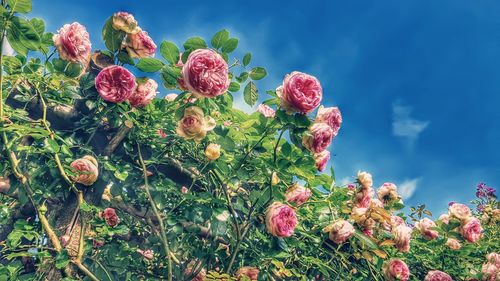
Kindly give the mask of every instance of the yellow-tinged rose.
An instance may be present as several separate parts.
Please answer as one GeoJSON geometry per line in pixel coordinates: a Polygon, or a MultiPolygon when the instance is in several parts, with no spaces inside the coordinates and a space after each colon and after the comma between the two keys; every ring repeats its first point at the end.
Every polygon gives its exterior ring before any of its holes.
{"type": "Polygon", "coordinates": [[[179,122],[176,131],[179,135],[185,139],[192,139],[196,142],[199,143],[202,139],[206,137],[207,132],[213,130],[216,125],[215,120],[209,116],[205,116],[202,109],[196,106],[192,106],[185,109],[184,116],[179,122]]]}
{"type": "Polygon", "coordinates": [[[213,161],[217,160],[220,156],[221,152],[220,150],[221,146],[219,144],[211,143],[206,147],[205,152],[206,157],[211,161],[213,161]]]}

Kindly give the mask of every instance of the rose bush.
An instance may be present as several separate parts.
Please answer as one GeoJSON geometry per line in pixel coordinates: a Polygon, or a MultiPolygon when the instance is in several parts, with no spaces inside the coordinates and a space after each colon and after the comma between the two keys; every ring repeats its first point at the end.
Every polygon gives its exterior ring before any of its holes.
{"type": "Polygon", "coordinates": [[[499,275],[499,206],[494,189],[481,183],[471,204],[455,203],[435,221],[424,205],[406,208],[393,183],[383,184],[376,192],[373,186],[384,182],[367,172],[359,172],[345,187],[336,183],[333,169],[327,169],[334,137],[342,138],[342,117],[339,108],[322,104],[321,80],[311,74],[294,71],[286,75],[281,85],[262,94],[258,86],[267,73],[264,67],[252,66],[252,55],[233,56],[239,42],[226,30],[218,31],[209,42],[199,37],[188,38],[182,45],[149,37],[131,13],[119,12],[108,18],[101,32],[106,50],[91,49],[99,35],[89,35],[82,23],[65,24],[55,35],[46,31],[42,20],[24,18],[31,8],[29,0],[11,0],[0,3],[0,36],[8,38],[17,56],[2,56],[0,62],[0,280],[365,280],[495,280],[499,275]],[[239,96],[250,106],[259,105],[251,115],[233,107],[233,100],[239,96]]]}

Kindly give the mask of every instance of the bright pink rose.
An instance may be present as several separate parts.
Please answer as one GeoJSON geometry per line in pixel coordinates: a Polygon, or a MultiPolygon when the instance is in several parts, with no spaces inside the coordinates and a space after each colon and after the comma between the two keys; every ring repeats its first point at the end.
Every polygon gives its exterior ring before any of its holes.
{"type": "Polygon", "coordinates": [[[304,203],[309,199],[312,194],[311,190],[307,188],[306,188],[298,183],[295,183],[287,189],[285,193],[285,197],[287,202],[291,203],[295,203],[298,207],[304,203]]]}
{"type": "Polygon", "coordinates": [[[255,267],[249,267],[247,266],[239,268],[235,275],[238,281],[239,280],[243,280],[243,277],[247,277],[249,279],[253,281],[257,281],[258,279],[259,273],[259,269],[255,267]]]}
{"type": "Polygon", "coordinates": [[[384,276],[386,281],[397,281],[395,280],[405,281],[409,280],[409,276],[410,274],[409,269],[405,262],[399,259],[392,259],[384,264],[383,268],[384,276]]]}
{"type": "Polygon", "coordinates": [[[182,69],[182,80],[187,90],[200,97],[212,98],[224,94],[228,89],[230,82],[228,74],[228,66],[225,60],[216,51],[208,49],[199,49],[191,52],[188,58],[182,69]]]}
{"type": "Polygon", "coordinates": [[[275,110],[270,107],[269,106],[264,104],[260,104],[257,109],[257,111],[264,115],[267,118],[274,118],[275,116],[275,110]]]}
{"type": "Polygon", "coordinates": [[[326,108],[322,106],[320,106],[318,110],[315,122],[320,123],[325,123],[329,125],[334,131],[334,136],[336,136],[337,135],[342,123],[342,117],[340,112],[338,108],[336,107],[330,107],[326,108]]]}
{"type": "Polygon", "coordinates": [[[452,238],[448,238],[446,242],[446,246],[447,246],[452,250],[459,250],[461,247],[461,243],[456,239],[452,238]]]}
{"type": "Polygon", "coordinates": [[[399,196],[397,192],[397,186],[393,183],[386,182],[378,189],[377,194],[378,198],[385,204],[394,202],[395,201],[399,198],[399,196]]]}
{"type": "Polygon", "coordinates": [[[303,140],[302,138],[302,143],[304,147],[313,153],[319,153],[325,151],[332,142],[333,133],[333,129],[324,123],[314,123],[310,128],[308,133],[304,135],[303,140]]]}
{"type": "Polygon", "coordinates": [[[445,224],[448,224],[450,219],[450,216],[447,214],[441,214],[438,219],[440,221],[445,224]]]}
{"type": "Polygon", "coordinates": [[[322,151],[324,152],[316,153],[314,155],[315,163],[317,170],[321,172],[325,169],[330,158],[330,152],[327,150],[322,151]]]}
{"type": "Polygon", "coordinates": [[[454,203],[449,206],[449,213],[450,217],[453,217],[458,219],[462,221],[464,221],[471,217],[471,211],[469,207],[463,204],[458,203],[454,203]]]}
{"type": "Polygon", "coordinates": [[[72,62],[79,62],[85,65],[88,63],[90,57],[91,49],[91,45],[88,32],[84,26],[76,22],[70,24],[65,24],[53,37],[54,44],[56,48],[59,53],[60,58],[72,62]]]}
{"type": "Polygon", "coordinates": [[[266,225],[268,232],[274,236],[279,237],[288,237],[292,235],[297,224],[297,217],[295,211],[289,206],[285,204],[278,202],[273,202],[268,208],[266,214],[266,225]]]}
{"type": "Polygon", "coordinates": [[[132,34],[136,34],[141,31],[140,27],[139,27],[137,22],[132,14],[125,12],[118,12],[113,15],[112,22],[112,27],[117,30],[120,30],[126,33],[132,34]]]}
{"type": "Polygon", "coordinates": [[[293,72],[285,76],[283,83],[276,91],[281,100],[281,104],[289,113],[294,112],[298,112],[305,114],[312,112],[320,104],[322,97],[322,88],[318,79],[313,76],[299,72],[293,72]]]}
{"type": "Polygon", "coordinates": [[[154,257],[154,253],[153,251],[149,249],[145,250],[137,249],[136,251],[140,254],[146,259],[148,260],[152,260],[154,257]]]}
{"type": "Polygon", "coordinates": [[[93,157],[88,155],[81,158],[73,161],[70,165],[72,168],[74,173],[78,174],[73,180],[78,183],[88,186],[92,185],[97,180],[99,172],[98,169],[98,161],[93,157]]]}
{"type": "Polygon", "coordinates": [[[499,273],[499,268],[494,264],[488,262],[482,265],[482,280],[487,281],[496,281],[499,279],[496,279],[496,278],[499,273]]]}
{"type": "Polygon", "coordinates": [[[438,231],[431,229],[438,226],[431,220],[427,218],[424,218],[417,222],[416,221],[415,227],[421,234],[424,238],[428,240],[432,240],[438,237],[438,231]]]}
{"type": "Polygon", "coordinates": [[[410,242],[412,231],[412,229],[404,224],[402,224],[397,226],[393,226],[392,231],[394,238],[395,245],[398,250],[403,253],[405,252],[409,252],[410,248],[410,242]]]}
{"type": "Polygon", "coordinates": [[[166,100],[170,102],[174,101],[178,96],[178,94],[174,93],[169,93],[171,94],[167,94],[165,97],[165,101],[166,100]]]}
{"type": "Polygon", "coordinates": [[[353,226],[352,225],[352,224],[347,221],[341,219],[333,223],[329,228],[330,228],[329,235],[330,240],[331,240],[337,244],[341,244],[348,240],[349,238],[353,236],[355,231],[353,226]]]}
{"type": "Polygon", "coordinates": [[[128,99],[130,103],[133,107],[142,107],[148,105],[153,99],[156,95],[158,86],[157,82],[152,79],[146,78],[139,78],[135,81],[137,82],[137,86],[133,94],[128,99]]]}
{"type": "Polygon", "coordinates": [[[425,281],[453,281],[451,277],[451,276],[444,272],[437,270],[432,270],[434,271],[429,271],[424,280],[425,281]]]}
{"type": "Polygon", "coordinates": [[[473,243],[477,242],[481,237],[482,235],[482,228],[480,222],[477,218],[471,217],[467,220],[466,220],[460,228],[460,232],[465,239],[470,242],[473,243]]]}
{"type": "Polygon", "coordinates": [[[101,70],[97,76],[95,80],[95,86],[98,92],[103,99],[109,102],[116,103],[122,102],[126,100],[134,93],[136,86],[136,80],[133,74],[123,67],[115,65],[111,65],[101,70]]]}
{"type": "Polygon", "coordinates": [[[489,254],[486,257],[488,261],[489,262],[496,265],[498,267],[500,267],[500,254],[496,253],[497,252],[493,252],[489,254]]]}
{"type": "Polygon", "coordinates": [[[109,226],[114,227],[120,222],[120,220],[116,213],[115,209],[111,208],[106,208],[101,214],[101,216],[106,222],[109,226]]]}
{"type": "Polygon", "coordinates": [[[128,34],[126,37],[122,47],[126,49],[128,53],[131,58],[140,58],[151,57],[155,54],[157,47],[153,40],[151,38],[146,31],[141,31],[135,34],[128,34]]]}

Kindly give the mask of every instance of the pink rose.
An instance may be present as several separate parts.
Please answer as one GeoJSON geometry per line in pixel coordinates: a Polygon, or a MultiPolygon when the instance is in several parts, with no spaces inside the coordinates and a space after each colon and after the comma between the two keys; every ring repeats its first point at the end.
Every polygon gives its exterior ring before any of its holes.
{"type": "Polygon", "coordinates": [[[471,211],[469,207],[463,204],[458,203],[454,203],[449,206],[449,213],[450,217],[453,217],[458,219],[462,221],[466,220],[471,217],[471,211]]]}
{"type": "Polygon", "coordinates": [[[451,276],[444,272],[437,270],[432,270],[434,271],[429,271],[424,280],[425,281],[453,281],[451,277],[451,276]]]}
{"type": "Polygon", "coordinates": [[[157,135],[161,138],[166,138],[167,136],[167,135],[163,129],[161,128],[160,127],[157,131],[157,135]]]}
{"type": "Polygon", "coordinates": [[[305,114],[312,112],[320,104],[322,97],[322,88],[318,79],[313,76],[299,72],[293,72],[285,76],[283,83],[276,91],[281,101],[282,107],[286,109],[287,112],[298,112],[305,114]]]}
{"type": "Polygon", "coordinates": [[[409,276],[410,274],[409,269],[405,262],[399,259],[393,259],[389,261],[384,263],[383,270],[384,276],[386,281],[394,281],[396,280],[405,281],[409,280],[409,276]]]}
{"type": "Polygon", "coordinates": [[[399,196],[397,192],[397,188],[395,184],[391,183],[385,183],[378,189],[377,194],[378,198],[385,204],[391,203],[395,201],[399,198],[399,196]]]}
{"type": "Polygon", "coordinates": [[[92,185],[97,180],[99,172],[98,171],[98,161],[93,157],[88,155],[81,158],[73,161],[70,165],[72,168],[74,173],[78,174],[73,180],[78,183],[88,186],[92,185]]]}
{"type": "Polygon", "coordinates": [[[207,274],[205,269],[203,268],[202,267],[200,271],[199,268],[193,268],[197,265],[196,264],[195,262],[190,262],[187,266],[184,272],[185,277],[193,278],[189,280],[196,281],[204,281],[206,277],[207,274]],[[197,276],[192,276],[197,271],[199,272],[195,275],[197,276]]]}
{"type": "Polygon", "coordinates": [[[152,260],[154,257],[154,253],[153,251],[149,249],[145,250],[137,249],[136,251],[140,254],[146,259],[148,260],[152,260]]]}
{"type": "Polygon", "coordinates": [[[369,187],[371,188],[360,189],[356,194],[355,199],[355,204],[357,207],[366,208],[370,207],[372,198],[374,193],[374,192],[373,188],[369,187]]]}
{"type": "Polygon", "coordinates": [[[171,94],[167,94],[165,97],[165,101],[166,100],[170,102],[174,101],[178,96],[178,94],[174,93],[169,93],[171,94]]]}
{"type": "Polygon", "coordinates": [[[406,227],[406,225],[405,221],[401,217],[393,215],[392,217],[391,215],[391,223],[392,227],[395,227],[401,225],[405,225],[406,227]]]}
{"type": "Polygon", "coordinates": [[[246,267],[242,267],[239,269],[238,270],[235,275],[236,275],[237,280],[242,280],[243,277],[247,277],[249,279],[253,281],[257,281],[258,279],[259,273],[259,269],[255,267],[251,267],[245,266],[246,267]]]}
{"type": "Polygon", "coordinates": [[[181,193],[186,194],[187,194],[189,190],[188,189],[186,186],[182,186],[181,189],[181,193]]]}
{"type": "Polygon", "coordinates": [[[257,111],[264,115],[267,118],[274,118],[275,116],[275,110],[270,107],[269,106],[264,104],[260,104],[257,109],[257,111]]]}
{"type": "Polygon", "coordinates": [[[292,235],[297,224],[297,217],[295,211],[289,206],[285,204],[278,202],[273,202],[268,208],[266,214],[266,225],[268,232],[274,236],[279,237],[288,237],[292,235]]]}
{"type": "Polygon", "coordinates": [[[438,226],[431,220],[427,218],[423,218],[415,224],[416,229],[421,233],[424,238],[428,240],[432,240],[438,237],[438,231],[431,229],[438,226]]]}
{"type": "Polygon", "coordinates": [[[359,183],[363,188],[367,188],[372,187],[373,183],[372,176],[371,174],[363,171],[364,172],[359,171],[361,172],[358,172],[357,177],[359,183]]]}
{"type": "Polygon", "coordinates": [[[347,221],[341,219],[333,223],[330,227],[329,235],[329,239],[336,243],[337,244],[341,244],[348,240],[349,238],[353,236],[355,231],[353,226],[347,221]]]}
{"type": "Polygon", "coordinates": [[[476,242],[481,238],[482,234],[482,228],[480,222],[477,218],[471,217],[463,223],[463,224],[460,228],[460,232],[463,237],[468,241],[472,243],[476,242]]]}
{"type": "Polygon", "coordinates": [[[321,172],[325,169],[330,158],[330,152],[327,150],[322,151],[324,152],[316,153],[314,155],[315,163],[317,170],[321,172]]]}
{"type": "Polygon", "coordinates": [[[195,106],[191,106],[186,108],[184,112],[184,116],[179,122],[176,131],[179,135],[185,139],[192,139],[198,143],[203,139],[204,139],[208,131],[210,131],[214,129],[216,125],[215,120],[209,116],[205,116],[202,109],[195,106]]]}
{"type": "Polygon", "coordinates": [[[188,91],[200,97],[212,98],[224,94],[228,89],[230,82],[228,74],[228,66],[225,60],[215,51],[208,49],[199,49],[191,52],[188,58],[182,69],[182,78],[184,85],[188,91]]]}
{"type": "Polygon", "coordinates": [[[126,37],[122,47],[126,49],[128,53],[131,58],[140,58],[151,57],[155,54],[157,47],[153,40],[151,38],[146,31],[141,31],[135,34],[128,34],[126,37]]]}
{"type": "Polygon", "coordinates": [[[135,81],[137,82],[137,86],[134,92],[128,99],[128,100],[133,107],[142,107],[148,105],[153,99],[156,95],[158,86],[157,82],[152,79],[146,78],[139,78],[135,81]]]}
{"type": "Polygon", "coordinates": [[[446,246],[447,246],[452,250],[459,250],[461,247],[461,243],[456,239],[452,238],[448,238],[446,242],[446,246]]]}
{"type": "Polygon", "coordinates": [[[402,224],[392,228],[392,233],[394,237],[394,239],[395,245],[398,250],[403,253],[405,252],[409,252],[410,248],[410,240],[412,232],[412,229],[404,224],[402,224]]]}
{"type": "Polygon", "coordinates": [[[88,32],[84,26],[76,22],[70,24],[65,24],[53,37],[53,41],[56,48],[59,53],[60,58],[74,63],[79,62],[85,65],[88,63],[90,57],[91,49],[91,45],[88,32]]]}
{"type": "Polygon", "coordinates": [[[496,279],[497,276],[499,272],[499,268],[494,264],[490,263],[486,263],[482,265],[482,280],[489,281],[496,281],[499,279],[496,279]]]}
{"type": "Polygon", "coordinates": [[[134,92],[136,87],[136,83],[135,78],[133,74],[123,67],[114,65],[103,68],[95,79],[95,86],[98,92],[103,99],[109,102],[116,103],[122,102],[128,99],[134,92]]]}
{"type": "Polygon", "coordinates": [[[109,226],[114,227],[120,222],[120,220],[116,213],[115,209],[111,208],[106,208],[101,214],[101,216],[106,222],[109,226]]]}
{"type": "Polygon", "coordinates": [[[440,221],[445,224],[448,224],[450,219],[450,216],[447,214],[441,214],[438,219],[440,221]]]}
{"type": "Polygon", "coordinates": [[[116,30],[120,30],[126,33],[132,34],[136,34],[141,31],[140,27],[139,27],[137,22],[132,14],[125,12],[118,12],[113,15],[112,22],[112,27],[116,30]]]}
{"type": "Polygon", "coordinates": [[[285,197],[287,202],[291,203],[295,203],[298,207],[304,203],[309,199],[312,194],[311,190],[307,188],[306,188],[298,183],[295,183],[287,189],[285,193],[285,197]]]}
{"type": "Polygon", "coordinates": [[[302,138],[302,143],[304,147],[313,153],[319,153],[325,151],[332,142],[333,133],[333,129],[324,123],[314,123],[310,128],[308,133],[304,135],[303,140],[302,138]]]}
{"type": "Polygon", "coordinates": [[[373,237],[373,230],[371,229],[364,229],[363,232],[363,234],[369,237],[373,237]]]}
{"type": "Polygon", "coordinates": [[[322,106],[320,106],[318,110],[316,118],[314,122],[317,123],[325,123],[329,125],[333,130],[334,132],[334,136],[336,136],[337,135],[342,123],[342,117],[340,112],[338,108],[336,107],[330,107],[326,108],[322,106]]]}
{"type": "Polygon", "coordinates": [[[486,256],[487,261],[490,263],[494,264],[498,267],[500,267],[500,254],[496,253],[497,252],[492,252],[486,256]]]}

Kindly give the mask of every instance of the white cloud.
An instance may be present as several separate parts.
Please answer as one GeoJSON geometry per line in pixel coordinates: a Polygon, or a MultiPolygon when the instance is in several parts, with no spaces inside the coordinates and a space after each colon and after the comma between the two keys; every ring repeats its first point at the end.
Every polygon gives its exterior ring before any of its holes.
{"type": "Polygon", "coordinates": [[[341,178],[338,182],[338,185],[343,186],[353,182],[353,181],[352,177],[345,177],[341,178]]]}
{"type": "Polygon", "coordinates": [[[420,178],[414,178],[416,179],[407,180],[403,181],[398,187],[398,192],[402,199],[405,200],[411,198],[415,191],[416,191],[418,182],[420,181],[420,178]]]}
{"type": "Polygon", "coordinates": [[[423,121],[417,120],[411,117],[411,113],[413,109],[411,106],[403,106],[400,102],[396,102],[392,104],[392,132],[394,136],[400,137],[406,140],[408,146],[411,149],[419,136],[429,124],[429,121],[423,121]]]}
{"type": "Polygon", "coordinates": [[[7,39],[8,38],[4,38],[3,42],[2,43],[2,54],[6,56],[14,56],[15,54],[15,52],[9,43],[7,39]]]}

